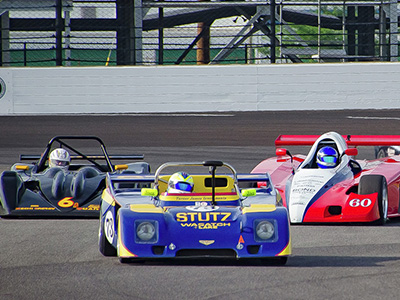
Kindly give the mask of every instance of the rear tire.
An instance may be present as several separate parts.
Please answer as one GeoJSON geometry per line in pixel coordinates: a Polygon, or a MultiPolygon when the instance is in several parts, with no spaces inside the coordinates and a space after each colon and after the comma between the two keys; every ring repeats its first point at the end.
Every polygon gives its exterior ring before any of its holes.
{"type": "Polygon", "coordinates": [[[387,186],[387,182],[385,177],[381,175],[365,175],[360,178],[358,189],[358,194],[362,195],[371,194],[376,192],[378,193],[378,197],[379,219],[374,222],[378,225],[382,225],[385,224],[387,220],[388,210],[388,199],[387,186]]]}

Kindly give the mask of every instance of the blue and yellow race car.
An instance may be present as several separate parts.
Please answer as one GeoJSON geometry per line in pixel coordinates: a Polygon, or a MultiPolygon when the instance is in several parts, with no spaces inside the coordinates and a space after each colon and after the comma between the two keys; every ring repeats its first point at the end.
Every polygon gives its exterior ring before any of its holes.
{"type": "Polygon", "coordinates": [[[170,258],[197,258],[260,259],[267,262],[285,264],[291,252],[291,242],[287,208],[277,205],[279,195],[271,183],[269,174],[237,174],[233,167],[220,161],[206,161],[204,162],[174,163],[165,163],[156,170],[155,174],[129,175],[109,173],[106,178],[106,187],[102,196],[99,232],[99,251],[106,256],[118,256],[121,263],[170,258]],[[165,172],[166,168],[185,172],[165,172]],[[265,182],[260,189],[256,186],[258,182],[265,182]],[[186,169],[197,172],[189,176],[186,169]],[[198,174],[199,167],[206,172],[198,174]]]}

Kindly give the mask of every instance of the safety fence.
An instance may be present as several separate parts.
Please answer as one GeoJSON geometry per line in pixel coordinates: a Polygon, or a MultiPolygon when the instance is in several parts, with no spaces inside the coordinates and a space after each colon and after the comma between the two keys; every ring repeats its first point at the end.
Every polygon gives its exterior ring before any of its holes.
{"type": "Polygon", "coordinates": [[[1,66],[74,66],[143,65],[230,64],[310,63],[361,61],[399,61],[399,46],[398,1],[299,0],[237,1],[183,1],[115,0],[2,0],[0,4],[1,66]]]}

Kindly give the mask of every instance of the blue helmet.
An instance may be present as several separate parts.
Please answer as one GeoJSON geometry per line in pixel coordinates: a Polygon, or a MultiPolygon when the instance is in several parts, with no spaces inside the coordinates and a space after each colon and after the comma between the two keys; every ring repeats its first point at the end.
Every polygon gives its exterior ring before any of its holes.
{"type": "Polygon", "coordinates": [[[323,169],[336,167],[338,160],[338,155],[337,151],[333,148],[329,146],[326,146],[322,148],[317,152],[317,159],[316,159],[318,167],[323,169]]]}

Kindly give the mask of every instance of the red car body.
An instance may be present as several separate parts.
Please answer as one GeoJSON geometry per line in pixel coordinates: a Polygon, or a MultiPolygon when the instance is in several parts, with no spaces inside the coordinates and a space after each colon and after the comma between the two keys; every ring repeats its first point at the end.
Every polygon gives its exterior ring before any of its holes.
{"type": "Polygon", "coordinates": [[[356,146],[387,146],[400,144],[400,136],[388,135],[364,135],[342,136],[335,132],[330,132],[320,136],[314,135],[281,135],[275,141],[277,156],[262,161],[253,169],[251,173],[269,173],[275,188],[279,191],[283,205],[288,208],[291,223],[322,223],[345,222],[375,222],[383,225],[387,219],[400,216],[399,209],[400,195],[399,191],[400,179],[400,156],[394,156],[371,160],[355,160],[354,156],[358,153],[356,146]],[[315,165],[316,151],[326,145],[336,148],[339,154],[339,161],[337,166],[331,169],[320,169],[315,165]],[[286,146],[300,146],[298,145],[312,146],[307,155],[291,155],[289,151],[279,147],[286,146]]]}

